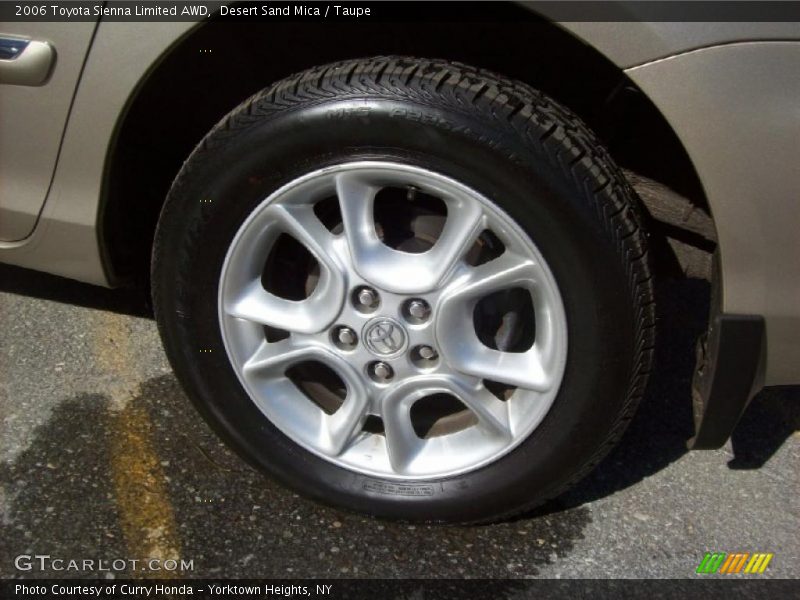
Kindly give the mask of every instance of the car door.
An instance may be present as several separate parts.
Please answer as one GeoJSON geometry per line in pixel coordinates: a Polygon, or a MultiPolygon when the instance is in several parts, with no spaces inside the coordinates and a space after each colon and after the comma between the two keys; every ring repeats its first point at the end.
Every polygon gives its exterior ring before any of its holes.
{"type": "Polygon", "coordinates": [[[0,22],[0,242],[11,242],[25,239],[33,230],[49,189],[72,100],[97,22],[56,23],[52,22],[0,22]]]}

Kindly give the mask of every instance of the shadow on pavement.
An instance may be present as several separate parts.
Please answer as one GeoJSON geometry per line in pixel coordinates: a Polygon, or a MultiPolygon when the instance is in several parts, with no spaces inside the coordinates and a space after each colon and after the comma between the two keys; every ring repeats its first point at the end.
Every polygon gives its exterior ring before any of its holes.
{"type": "Polygon", "coordinates": [[[0,292],[38,298],[62,303],[138,317],[153,318],[152,310],[147,292],[141,287],[111,289],[87,284],[57,276],[5,264],[0,264],[0,292]]]}
{"type": "Polygon", "coordinates": [[[739,470],[760,468],[768,461],[791,435],[800,430],[800,386],[767,388],[753,399],[741,419],[731,439],[734,457],[728,464],[729,468],[739,470]]]}
{"type": "MultiPolygon", "coordinates": [[[[301,498],[259,474],[226,449],[198,417],[172,374],[146,381],[139,394],[121,410],[113,410],[107,398],[95,395],[70,398],[58,405],[48,422],[36,431],[30,446],[13,463],[0,465],[0,486],[4,491],[8,508],[0,521],[0,577],[15,576],[13,557],[24,552],[66,557],[145,558],[149,556],[177,556],[194,561],[194,571],[175,574],[187,577],[522,577],[536,575],[540,568],[568,556],[590,520],[588,508],[581,507],[536,519],[476,527],[417,526],[380,521],[331,509],[301,498]]],[[[51,572],[24,572],[25,577],[53,577],[51,572]]],[[[80,573],[70,572],[57,574],[76,578],[80,573]]],[[[122,574],[145,576],[135,571],[122,574]]]]}

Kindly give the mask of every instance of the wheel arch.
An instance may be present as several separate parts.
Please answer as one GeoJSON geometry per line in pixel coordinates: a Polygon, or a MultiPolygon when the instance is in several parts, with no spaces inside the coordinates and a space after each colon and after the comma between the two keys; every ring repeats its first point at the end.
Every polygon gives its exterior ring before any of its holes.
{"type": "Polygon", "coordinates": [[[214,22],[197,25],[174,37],[133,90],[117,122],[108,149],[98,213],[98,239],[108,279],[113,283],[147,278],[152,240],[160,209],[172,180],[191,150],[214,124],[246,97],[288,75],[315,65],[356,57],[383,54],[401,54],[443,58],[480,66],[537,87],[577,113],[596,131],[620,165],[667,186],[707,213],[708,207],[697,175],[688,155],[663,115],[617,65],[572,33],[543,19],[533,18],[527,8],[508,5],[507,10],[519,12],[519,19],[495,23],[415,24],[411,34],[409,24],[376,23],[367,29],[363,24],[284,23],[254,24],[243,29],[238,23],[214,22]],[[558,58],[538,61],[538,56],[558,58]]]}

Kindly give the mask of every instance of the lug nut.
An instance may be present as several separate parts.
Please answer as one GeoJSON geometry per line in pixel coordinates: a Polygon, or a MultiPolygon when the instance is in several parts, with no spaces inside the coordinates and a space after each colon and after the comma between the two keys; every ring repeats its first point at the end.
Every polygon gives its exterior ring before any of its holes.
{"type": "Polygon", "coordinates": [[[428,360],[432,360],[437,358],[437,352],[430,346],[424,345],[419,347],[418,352],[419,356],[423,359],[428,360]]]}
{"type": "Polygon", "coordinates": [[[408,314],[415,319],[422,321],[428,318],[431,312],[428,304],[424,300],[416,299],[410,301],[407,306],[408,314]]]}
{"type": "Polygon", "coordinates": [[[390,380],[393,376],[393,371],[390,365],[386,363],[382,362],[377,362],[372,365],[371,371],[373,376],[377,381],[384,382],[390,380]]]}
{"type": "Polygon", "coordinates": [[[362,311],[374,309],[377,306],[379,299],[377,292],[373,289],[368,287],[364,287],[357,289],[353,297],[354,302],[357,304],[357,308],[361,309],[362,311]]]}
{"type": "Polygon", "coordinates": [[[369,289],[365,288],[359,291],[358,298],[360,303],[366,305],[372,305],[375,301],[375,295],[373,291],[369,289]]]}
{"type": "Polygon", "coordinates": [[[337,346],[347,349],[353,347],[357,341],[356,333],[350,327],[344,326],[339,326],[334,332],[333,336],[337,346]]]}
{"type": "Polygon", "coordinates": [[[342,327],[338,333],[338,338],[340,342],[347,345],[351,345],[355,343],[355,333],[350,329],[346,327],[342,327]]]}
{"type": "Polygon", "coordinates": [[[409,356],[411,362],[418,368],[424,370],[430,369],[436,365],[439,357],[438,353],[435,348],[429,345],[419,345],[412,349],[409,356]]]}

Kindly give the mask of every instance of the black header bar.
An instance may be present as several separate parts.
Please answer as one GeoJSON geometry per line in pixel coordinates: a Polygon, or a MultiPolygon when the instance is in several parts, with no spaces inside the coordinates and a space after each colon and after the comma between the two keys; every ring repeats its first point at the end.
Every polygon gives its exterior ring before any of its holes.
{"type": "Polygon", "coordinates": [[[455,0],[451,1],[413,1],[317,2],[275,2],[261,1],[231,2],[207,1],[104,1],[11,0],[0,2],[0,22],[36,21],[74,22],[95,20],[144,22],[169,21],[200,21],[212,19],[241,22],[308,21],[431,22],[517,21],[528,18],[532,20],[543,18],[554,21],[599,22],[647,21],[656,22],[800,22],[800,2],[789,0],[780,1],[766,0],[642,0],[620,1],[579,0],[559,1],[537,0],[521,2],[455,0]]]}

